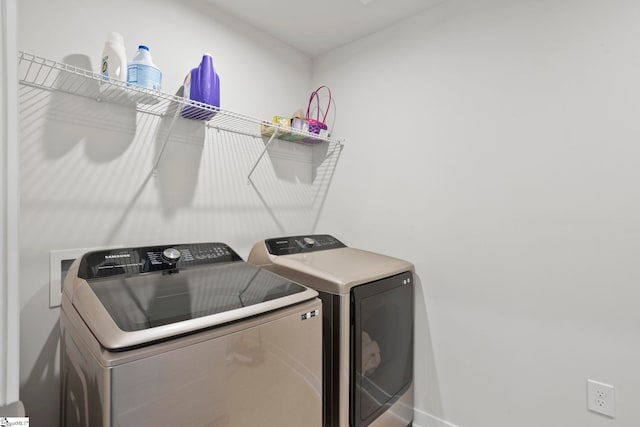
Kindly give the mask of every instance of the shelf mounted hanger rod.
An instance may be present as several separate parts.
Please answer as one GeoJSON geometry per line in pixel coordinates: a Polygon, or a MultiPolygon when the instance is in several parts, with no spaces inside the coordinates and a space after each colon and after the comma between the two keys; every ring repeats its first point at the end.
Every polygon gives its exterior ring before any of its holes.
{"type": "Polygon", "coordinates": [[[248,180],[247,184],[251,184],[251,177],[259,163],[262,158],[267,151],[269,147],[276,138],[278,133],[278,127],[275,127],[273,133],[264,148],[262,152],[256,161],[254,165],[250,171],[247,178],[248,180]]]}

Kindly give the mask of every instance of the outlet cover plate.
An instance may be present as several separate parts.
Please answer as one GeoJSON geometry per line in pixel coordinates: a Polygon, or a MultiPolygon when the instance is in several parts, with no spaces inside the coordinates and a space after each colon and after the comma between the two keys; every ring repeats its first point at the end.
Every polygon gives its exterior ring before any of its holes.
{"type": "Polygon", "coordinates": [[[608,417],[615,418],[615,388],[611,385],[592,380],[587,380],[587,406],[589,410],[608,416],[608,417]]]}

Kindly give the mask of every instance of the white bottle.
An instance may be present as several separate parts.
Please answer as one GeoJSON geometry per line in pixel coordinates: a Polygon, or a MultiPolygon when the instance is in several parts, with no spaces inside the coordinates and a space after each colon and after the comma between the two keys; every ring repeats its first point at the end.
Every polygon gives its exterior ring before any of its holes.
{"type": "Polygon", "coordinates": [[[104,80],[108,79],[123,81],[127,81],[127,60],[122,35],[116,32],[109,32],[107,35],[107,40],[103,49],[101,65],[101,74],[104,80]]]}
{"type": "Polygon", "coordinates": [[[127,80],[129,84],[141,86],[150,89],[159,91],[161,89],[162,73],[152,62],[151,55],[147,46],[143,45],[139,45],[138,50],[132,61],[128,64],[128,75],[127,80]]]}

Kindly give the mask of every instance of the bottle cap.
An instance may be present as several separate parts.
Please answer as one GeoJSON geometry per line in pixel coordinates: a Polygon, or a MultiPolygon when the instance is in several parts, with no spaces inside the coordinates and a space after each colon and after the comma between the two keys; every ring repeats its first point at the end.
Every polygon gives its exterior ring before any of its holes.
{"type": "Polygon", "coordinates": [[[149,51],[149,48],[145,45],[139,45],[138,48],[141,49],[149,51]]]}
{"type": "Polygon", "coordinates": [[[107,35],[107,41],[113,43],[118,44],[122,44],[123,42],[123,37],[120,33],[116,32],[108,32],[107,35]]]}

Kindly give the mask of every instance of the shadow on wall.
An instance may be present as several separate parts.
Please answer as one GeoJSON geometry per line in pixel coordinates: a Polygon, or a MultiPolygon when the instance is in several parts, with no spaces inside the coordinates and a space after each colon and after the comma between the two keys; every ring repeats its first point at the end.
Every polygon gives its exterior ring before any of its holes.
{"type": "Polygon", "coordinates": [[[251,185],[282,234],[292,233],[291,224],[301,223],[300,232],[312,232],[316,229],[343,146],[337,143],[305,144],[283,141],[274,141],[267,151],[268,156],[263,157],[256,166],[254,173],[248,180],[251,185]]]}
{"type": "Polygon", "coordinates": [[[444,417],[441,395],[434,350],[430,330],[425,298],[427,298],[422,281],[416,273],[415,278],[415,337],[414,370],[416,425],[426,426],[443,421],[444,417]]]}
{"type": "MultiPolygon", "coordinates": [[[[99,82],[69,73],[60,72],[55,84],[58,91],[52,92],[48,108],[42,141],[44,155],[52,160],[61,157],[69,152],[78,144],[83,142],[87,158],[97,163],[108,162],[118,157],[126,151],[134,137],[136,128],[135,104],[121,105],[108,102],[96,102],[95,96],[99,93],[99,82]],[[85,93],[89,97],[74,96],[64,93],[65,91],[85,93]]],[[[78,54],[70,54],[63,59],[63,63],[88,70],[93,70],[89,56],[78,54]]]]}
{"type": "MultiPolygon", "coordinates": [[[[274,141],[267,151],[269,160],[278,179],[289,182],[294,183],[298,182],[303,184],[312,185],[319,173],[323,162],[329,157],[329,144],[323,143],[313,144],[303,144],[284,141],[274,141]],[[293,168],[288,163],[292,161],[305,164],[305,169],[293,168]]],[[[268,138],[263,138],[266,145],[268,138]]]]}
{"type": "MultiPolygon", "coordinates": [[[[138,208],[151,209],[157,204],[165,219],[173,219],[187,210],[191,216],[218,213],[226,218],[218,222],[220,228],[227,230],[228,216],[238,217],[239,229],[246,229],[247,219],[266,217],[266,227],[270,227],[268,214],[282,234],[312,231],[316,228],[341,150],[341,144],[318,144],[307,146],[290,142],[280,142],[261,159],[252,179],[253,188],[247,185],[246,175],[265,148],[261,138],[213,131],[200,121],[178,118],[172,122],[177,106],[161,117],[151,114],[138,114],[131,99],[124,93],[100,92],[99,80],[89,79],[61,70],[54,77],[54,92],[20,84],[21,139],[34,141],[33,151],[29,150],[23,161],[38,166],[42,172],[50,174],[47,184],[74,179],[73,190],[82,194],[100,194],[92,188],[97,188],[104,196],[91,201],[91,206],[80,197],[72,198],[57,192],[48,194],[48,210],[58,202],[70,203],[82,210],[99,206],[118,216],[106,233],[118,240],[117,232],[138,208]],[[163,146],[165,151],[157,166],[155,179],[144,168],[160,154],[163,146]],[[154,181],[155,195],[148,186],[149,181],[154,181]],[[97,102],[102,96],[111,100],[107,102],[97,102]],[[65,92],[82,93],[79,97],[65,92]]],[[[69,65],[84,69],[92,69],[91,61],[86,55],[70,54],[62,60],[69,65]]],[[[40,203],[36,196],[32,202],[40,203]]]]}
{"type": "Polygon", "coordinates": [[[29,354],[25,349],[37,347],[41,349],[26,380],[21,384],[20,397],[25,406],[26,416],[28,416],[32,425],[55,426],[59,425],[60,388],[58,351],[59,353],[60,331],[57,321],[47,335],[45,331],[40,335],[38,331],[42,331],[42,325],[50,322],[39,319],[33,314],[42,312],[42,306],[48,306],[48,284],[42,286],[38,292],[21,311],[21,354],[29,354]],[[40,347],[40,340],[44,340],[40,347]]]}
{"type": "MultiPolygon", "coordinates": [[[[181,208],[185,208],[191,206],[196,190],[206,133],[206,125],[205,121],[185,119],[181,117],[178,110],[182,105],[172,104],[161,118],[156,135],[156,163],[159,159],[157,168],[156,185],[159,190],[162,207],[165,216],[171,217],[181,208]]],[[[183,97],[183,87],[180,87],[175,96],[183,97]]]]}

